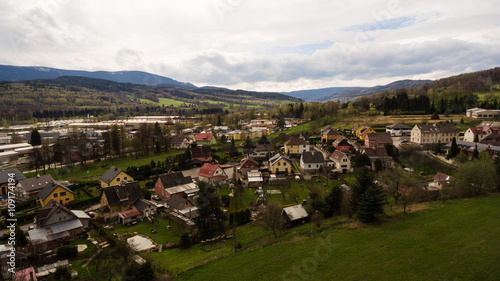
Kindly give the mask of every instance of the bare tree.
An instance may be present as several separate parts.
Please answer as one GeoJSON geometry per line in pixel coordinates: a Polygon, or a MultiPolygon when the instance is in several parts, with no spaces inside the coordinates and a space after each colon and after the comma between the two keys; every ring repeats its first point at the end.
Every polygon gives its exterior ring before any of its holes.
{"type": "Polygon", "coordinates": [[[278,203],[274,202],[268,202],[266,206],[266,208],[263,214],[262,221],[264,225],[264,227],[271,230],[276,238],[278,237],[276,230],[282,228],[284,224],[284,219],[282,213],[282,209],[280,205],[278,203]]]}

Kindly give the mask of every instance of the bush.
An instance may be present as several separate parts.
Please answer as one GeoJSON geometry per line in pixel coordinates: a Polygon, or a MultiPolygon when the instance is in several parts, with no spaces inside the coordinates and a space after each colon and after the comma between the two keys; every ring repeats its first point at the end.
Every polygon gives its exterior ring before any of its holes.
{"type": "Polygon", "coordinates": [[[230,197],[227,195],[222,195],[221,198],[221,200],[225,207],[226,206],[228,207],[230,205],[231,197],[230,197]]]}
{"type": "Polygon", "coordinates": [[[72,259],[77,257],[78,251],[76,246],[60,246],[62,247],[58,247],[56,251],[57,257],[63,259],[72,259]]]}
{"type": "Polygon", "coordinates": [[[179,247],[182,249],[187,249],[191,247],[191,240],[188,233],[183,233],[180,238],[179,243],[179,247]]]}

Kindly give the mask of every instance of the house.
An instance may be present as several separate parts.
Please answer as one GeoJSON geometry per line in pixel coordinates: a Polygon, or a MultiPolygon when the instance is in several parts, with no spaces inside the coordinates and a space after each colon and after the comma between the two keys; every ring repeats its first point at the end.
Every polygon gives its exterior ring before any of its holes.
{"type": "Polygon", "coordinates": [[[202,132],[197,135],[195,140],[197,145],[199,146],[210,145],[214,145],[216,144],[216,140],[213,134],[211,133],[202,132]]]}
{"type": "Polygon", "coordinates": [[[74,200],[74,194],[72,190],[65,186],[53,180],[52,180],[40,191],[38,195],[40,203],[42,207],[46,205],[52,199],[57,202],[61,204],[67,205],[69,203],[74,200]]]}
{"type": "Polygon", "coordinates": [[[351,135],[354,136],[358,136],[359,131],[363,128],[366,127],[362,125],[359,125],[355,126],[355,127],[351,129],[351,135]]]}
{"type": "Polygon", "coordinates": [[[269,169],[272,174],[287,174],[292,171],[292,164],[291,160],[287,157],[280,154],[275,155],[269,159],[269,169]]]}
{"type": "Polygon", "coordinates": [[[412,127],[409,126],[401,123],[397,123],[390,125],[386,126],[386,133],[388,133],[392,136],[409,136],[411,135],[412,127]]]}
{"type": "Polygon", "coordinates": [[[130,176],[121,170],[117,168],[112,166],[100,177],[101,188],[117,185],[118,185],[124,181],[126,181],[131,182],[135,180],[130,176]]]}
{"type": "Polygon", "coordinates": [[[205,146],[203,147],[195,147],[191,148],[191,162],[193,166],[196,166],[201,165],[205,163],[212,162],[213,158],[212,157],[212,151],[211,147],[205,146]]]}
{"type": "Polygon", "coordinates": [[[149,201],[145,199],[141,198],[143,199],[138,199],[133,205],[134,208],[141,212],[142,216],[144,217],[148,217],[152,215],[156,212],[157,208],[156,206],[149,201]]]}
{"type": "Polygon", "coordinates": [[[269,135],[269,131],[267,127],[252,127],[249,132],[249,134],[250,138],[254,139],[255,138],[260,138],[263,136],[265,136],[269,135]]]}
{"type": "Polygon", "coordinates": [[[466,116],[469,117],[477,119],[487,119],[498,118],[500,115],[500,110],[491,109],[474,108],[466,110],[466,116]]]}
{"type": "Polygon", "coordinates": [[[338,138],[342,136],[342,134],[337,130],[330,128],[325,129],[327,130],[322,130],[321,133],[321,142],[325,143],[327,142],[334,141],[338,138]]]}
{"type": "MultiPolygon", "coordinates": [[[[458,140],[456,141],[457,147],[461,150],[466,150],[469,157],[471,157],[477,145],[478,152],[487,151],[493,159],[500,156],[500,146],[491,145],[489,144],[479,143],[469,142],[458,140]]],[[[448,149],[451,149],[451,143],[447,143],[444,147],[448,149]]]]}
{"type": "Polygon", "coordinates": [[[304,152],[301,157],[300,160],[300,165],[303,170],[307,172],[317,172],[324,164],[324,157],[322,152],[317,151],[314,151],[310,152],[304,152]]]}
{"type": "Polygon", "coordinates": [[[479,126],[475,127],[469,127],[464,134],[464,136],[463,140],[469,142],[479,142],[483,140],[485,138],[493,133],[499,133],[499,128],[497,127],[482,127],[479,126]]]}
{"type": "Polygon", "coordinates": [[[27,268],[26,268],[15,272],[15,281],[35,281],[39,280],[37,279],[35,270],[32,266],[27,268]]]}
{"type": "Polygon", "coordinates": [[[355,149],[354,145],[346,138],[344,137],[340,137],[336,139],[332,144],[335,148],[336,150],[348,153],[351,152],[353,152],[355,149]]]}
{"type": "Polygon", "coordinates": [[[309,142],[300,137],[293,137],[284,143],[285,154],[290,155],[300,155],[304,152],[306,151],[310,151],[310,146],[309,142]]]}
{"type": "Polygon", "coordinates": [[[480,141],[483,144],[487,144],[496,146],[500,146],[500,133],[493,133],[491,134],[480,141]]]}
{"type": "Polygon", "coordinates": [[[375,162],[378,158],[381,161],[384,168],[391,167],[395,166],[394,165],[393,159],[387,153],[387,152],[385,148],[364,148],[362,152],[368,156],[370,160],[372,165],[372,169],[375,169],[375,162]]]}
{"type": "Polygon", "coordinates": [[[45,206],[39,209],[35,218],[36,222],[36,228],[28,231],[29,242],[31,250],[36,254],[50,250],[55,248],[67,240],[76,236],[82,232],[85,226],[84,224],[88,225],[88,220],[91,218],[87,215],[77,215],[75,212],[68,209],[63,205],[51,199],[45,206]]]}
{"type": "Polygon", "coordinates": [[[101,189],[100,200],[100,204],[101,206],[98,211],[104,219],[105,221],[114,220],[118,219],[118,214],[131,208],[136,201],[140,199],[144,198],[142,190],[138,182],[137,181],[133,182],[125,182],[118,185],[106,187],[101,189]]]}
{"type": "Polygon", "coordinates": [[[247,173],[247,178],[242,181],[246,184],[247,184],[248,187],[258,187],[263,185],[263,177],[261,172],[257,170],[252,170],[247,173]]]}
{"type": "Polygon", "coordinates": [[[212,184],[220,183],[224,183],[228,178],[227,174],[225,172],[220,165],[216,164],[213,164],[205,163],[201,168],[198,174],[200,181],[206,181],[212,184]]]}
{"type": "Polygon", "coordinates": [[[240,162],[239,168],[238,166],[237,169],[237,173],[240,177],[245,178],[246,178],[248,172],[252,170],[258,170],[259,168],[259,163],[251,158],[247,157],[244,157],[240,162]]]}
{"type": "Polygon", "coordinates": [[[118,214],[118,218],[119,222],[123,225],[127,225],[135,221],[143,219],[144,216],[143,215],[139,210],[134,207],[134,208],[121,212],[118,214]]]}
{"type": "Polygon", "coordinates": [[[307,212],[301,204],[297,204],[292,206],[286,207],[282,209],[282,214],[285,220],[291,225],[297,225],[302,224],[308,221],[309,217],[308,213],[307,212]]]}
{"type": "Polygon", "coordinates": [[[411,137],[411,142],[419,144],[431,144],[440,142],[445,143],[451,142],[454,137],[458,140],[459,135],[459,131],[455,125],[446,123],[435,123],[433,124],[423,124],[415,125],[412,130],[411,137]]]}
{"type": "Polygon", "coordinates": [[[443,186],[447,186],[451,185],[454,178],[450,176],[440,172],[438,172],[433,178],[433,182],[432,182],[428,184],[428,188],[434,190],[442,190],[443,186]]]}
{"type": "Polygon", "coordinates": [[[272,144],[257,144],[255,149],[254,150],[250,155],[250,157],[255,158],[265,158],[267,159],[275,154],[274,147],[272,144]]]}
{"type": "Polygon", "coordinates": [[[172,210],[176,212],[180,212],[179,211],[191,208],[194,206],[192,202],[189,199],[177,196],[172,196],[167,202],[167,207],[172,210]]]}
{"type": "Polygon", "coordinates": [[[244,131],[238,130],[234,130],[227,133],[226,134],[228,138],[228,139],[232,139],[236,141],[241,140],[246,140],[247,136],[247,133],[244,131]]]}
{"type": "Polygon", "coordinates": [[[386,144],[393,144],[392,136],[388,133],[368,133],[364,139],[364,143],[365,147],[374,148],[384,148],[386,144]]]}
{"type": "Polygon", "coordinates": [[[190,176],[184,176],[181,171],[175,173],[171,173],[159,176],[155,183],[155,194],[165,198],[170,199],[174,195],[186,198],[195,196],[199,190],[196,184],[190,176]]]}
{"type": "Polygon", "coordinates": [[[50,174],[45,175],[38,175],[35,177],[29,178],[25,178],[19,181],[16,186],[15,193],[18,200],[24,201],[33,198],[37,197],[38,193],[50,182],[54,180],[50,174]]]}
{"type": "Polygon", "coordinates": [[[366,126],[362,128],[357,132],[357,136],[360,140],[364,140],[367,134],[374,133],[376,133],[376,131],[370,127],[368,126],[366,126]]]}
{"type": "Polygon", "coordinates": [[[330,166],[334,169],[331,169],[335,172],[343,173],[347,173],[352,171],[352,168],[351,161],[348,155],[341,151],[337,150],[330,155],[329,159],[332,161],[330,166]]]}
{"type": "Polygon", "coordinates": [[[190,146],[191,142],[191,139],[185,136],[172,136],[170,139],[169,143],[169,147],[173,149],[186,149],[190,146]]]}
{"type": "Polygon", "coordinates": [[[14,169],[9,169],[2,171],[0,171],[0,196],[8,197],[8,191],[12,192],[13,188],[9,189],[9,180],[11,184],[11,185],[18,186],[15,184],[22,180],[26,179],[26,178],[23,173],[16,168],[12,168],[14,169]]]}

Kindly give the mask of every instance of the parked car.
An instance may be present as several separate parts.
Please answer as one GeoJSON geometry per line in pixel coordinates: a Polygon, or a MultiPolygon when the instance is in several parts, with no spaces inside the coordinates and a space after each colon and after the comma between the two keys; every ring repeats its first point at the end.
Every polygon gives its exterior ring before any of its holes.
{"type": "Polygon", "coordinates": [[[153,198],[152,199],[157,201],[161,200],[161,197],[159,195],[155,195],[151,197],[153,198]]]}

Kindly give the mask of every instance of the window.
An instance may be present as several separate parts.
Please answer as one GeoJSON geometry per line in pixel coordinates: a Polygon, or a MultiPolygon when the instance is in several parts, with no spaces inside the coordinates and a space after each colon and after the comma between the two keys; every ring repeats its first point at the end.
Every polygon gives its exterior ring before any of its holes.
{"type": "Polygon", "coordinates": [[[120,181],[120,178],[116,178],[117,181],[120,181]]]}
{"type": "Polygon", "coordinates": [[[55,193],[53,195],[54,198],[58,197],[58,195],[59,194],[55,193]]]}
{"type": "Polygon", "coordinates": [[[127,180],[127,177],[124,177],[124,180],[127,180]]]}
{"type": "Polygon", "coordinates": [[[308,168],[311,168],[311,165],[309,163],[308,168]]]}
{"type": "Polygon", "coordinates": [[[281,166],[281,164],[282,163],[278,162],[278,166],[281,166]]]}
{"type": "Polygon", "coordinates": [[[66,196],[66,192],[61,192],[60,191],[59,196],[66,196]]]}

